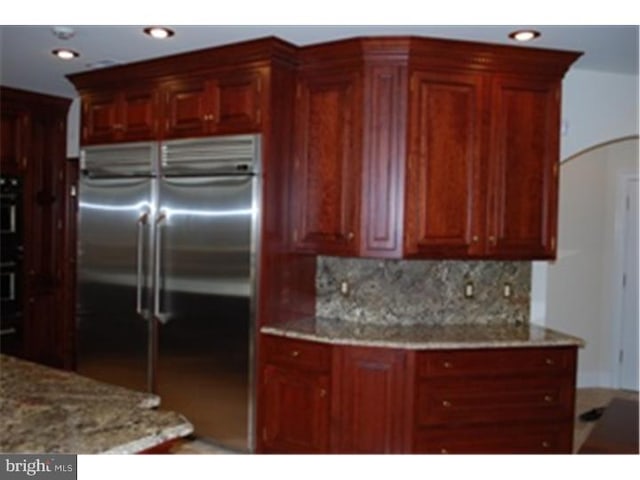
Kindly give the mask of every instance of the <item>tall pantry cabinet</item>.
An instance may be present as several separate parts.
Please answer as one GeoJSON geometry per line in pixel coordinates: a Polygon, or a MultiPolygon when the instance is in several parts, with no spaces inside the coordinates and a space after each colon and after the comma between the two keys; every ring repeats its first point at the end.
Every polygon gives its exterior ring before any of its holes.
{"type": "Polygon", "coordinates": [[[71,100],[2,86],[0,90],[0,101],[2,116],[1,172],[3,177],[16,179],[21,188],[16,221],[20,229],[16,258],[9,259],[10,250],[3,248],[3,263],[14,260],[18,266],[14,287],[16,296],[14,324],[2,339],[2,351],[56,367],[71,368],[73,364],[75,241],[75,198],[71,195],[76,173],[76,165],[66,160],[66,135],[67,113],[71,100]]]}

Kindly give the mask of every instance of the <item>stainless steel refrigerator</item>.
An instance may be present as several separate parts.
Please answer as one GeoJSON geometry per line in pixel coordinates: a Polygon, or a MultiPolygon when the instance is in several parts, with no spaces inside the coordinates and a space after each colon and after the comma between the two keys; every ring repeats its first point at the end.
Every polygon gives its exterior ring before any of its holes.
{"type": "Polygon", "coordinates": [[[194,424],[196,434],[233,449],[253,450],[253,357],[260,173],[259,169],[260,145],[258,134],[148,143],[134,143],[83,148],[79,189],[77,361],[79,373],[114,384],[157,393],[161,398],[161,407],[181,412],[194,424]]]}

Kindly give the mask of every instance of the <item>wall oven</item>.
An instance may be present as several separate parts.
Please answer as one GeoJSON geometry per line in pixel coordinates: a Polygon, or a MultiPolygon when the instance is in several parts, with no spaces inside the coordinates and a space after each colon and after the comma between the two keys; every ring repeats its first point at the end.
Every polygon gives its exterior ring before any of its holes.
{"type": "Polygon", "coordinates": [[[21,342],[23,319],[22,294],[23,274],[23,232],[22,217],[23,195],[23,183],[21,177],[1,175],[0,180],[0,323],[0,351],[10,354],[19,352],[21,342]]]}

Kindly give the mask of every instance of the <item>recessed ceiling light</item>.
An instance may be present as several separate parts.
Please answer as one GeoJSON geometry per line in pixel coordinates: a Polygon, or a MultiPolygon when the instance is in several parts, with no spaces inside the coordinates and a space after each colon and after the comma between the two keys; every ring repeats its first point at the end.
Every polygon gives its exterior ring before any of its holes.
{"type": "Polygon", "coordinates": [[[70,60],[79,56],[79,53],[75,51],[68,49],[63,48],[59,49],[52,50],[52,54],[63,60],[70,60]]]}
{"type": "Polygon", "coordinates": [[[174,31],[170,29],[163,27],[148,27],[143,30],[145,34],[157,39],[165,39],[170,37],[174,35],[174,31]]]}
{"type": "Polygon", "coordinates": [[[517,31],[509,33],[509,38],[521,42],[525,42],[530,41],[540,36],[540,32],[533,30],[521,30],[517,31]]]}

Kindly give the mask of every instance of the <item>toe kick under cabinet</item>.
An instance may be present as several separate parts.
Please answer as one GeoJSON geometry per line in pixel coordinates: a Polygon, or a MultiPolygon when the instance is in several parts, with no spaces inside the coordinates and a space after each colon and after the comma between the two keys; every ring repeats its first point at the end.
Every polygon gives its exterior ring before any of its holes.
{"type": "Polygon", "coordinates": [[[340,345],[263,335],[259,409],[258,452],[268,453],[572,453],[577,347],[571,346],[428,350],[340,345]]]}

